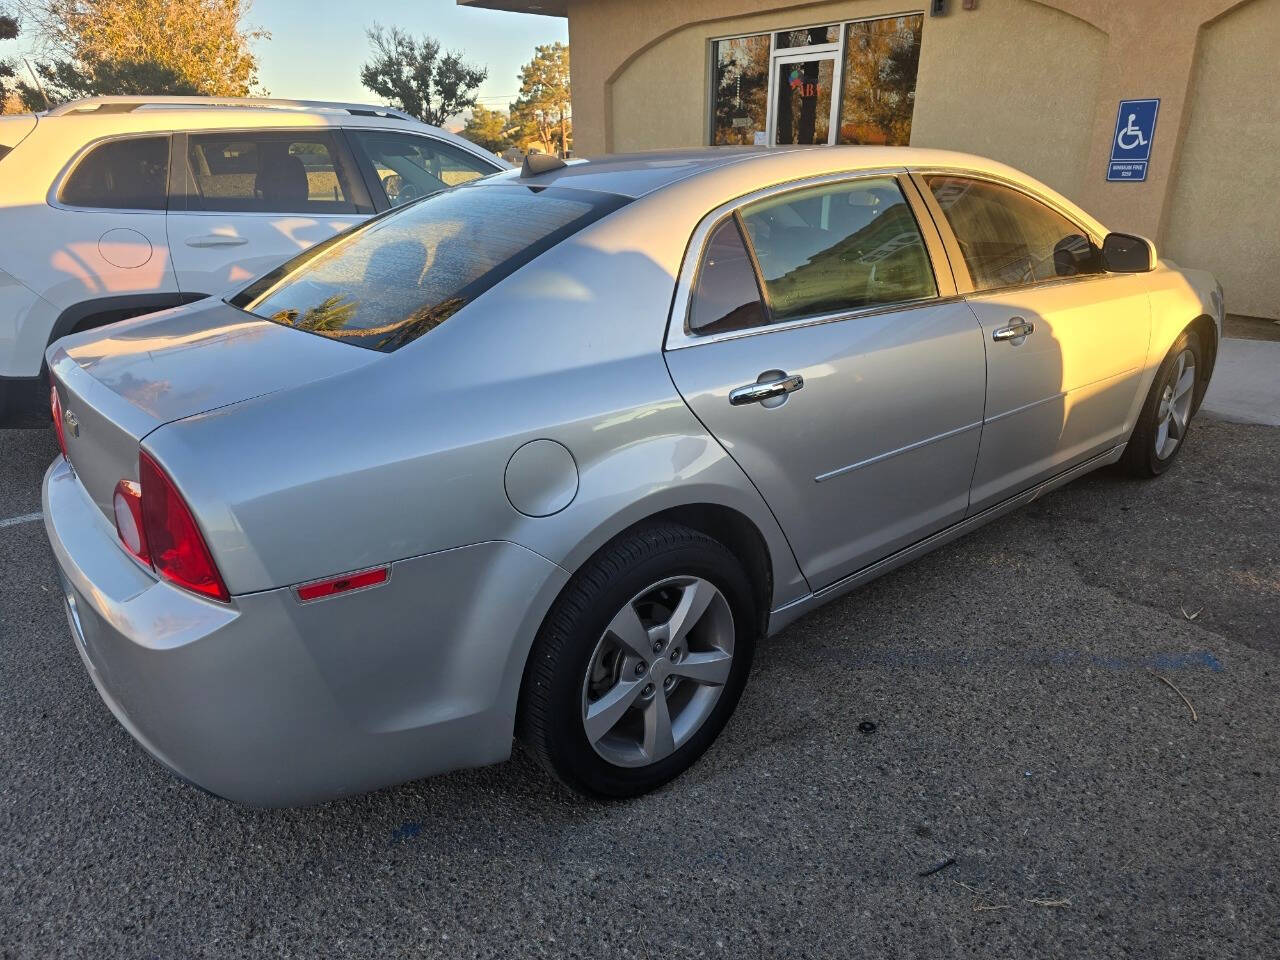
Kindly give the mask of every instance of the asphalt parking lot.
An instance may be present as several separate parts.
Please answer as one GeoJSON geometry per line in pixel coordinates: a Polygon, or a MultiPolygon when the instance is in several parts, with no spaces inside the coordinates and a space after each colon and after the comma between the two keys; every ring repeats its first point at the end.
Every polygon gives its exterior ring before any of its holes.
{"type": "MultiPolygon", "coordinates": [[[[1173,472],[1148,484],[1105,473],[1092,475],[805,618],[762,647],[743,703],[718,745],[685,777],[640,801],[597,805],[559,791],[525,758],[306,810],[252,811],[215,799],[174,780],[134,744],[97,697],[72,646],[42,525],[28,520],[0,527],[0,949],[3,957],[799,956],[1280,957],[1280,658],[1280,429],[1200,418],[1173,472]]],[[[0,521],[39,511],[39,477],[56,450],[49,432],[0,432],[0,521]]]]}

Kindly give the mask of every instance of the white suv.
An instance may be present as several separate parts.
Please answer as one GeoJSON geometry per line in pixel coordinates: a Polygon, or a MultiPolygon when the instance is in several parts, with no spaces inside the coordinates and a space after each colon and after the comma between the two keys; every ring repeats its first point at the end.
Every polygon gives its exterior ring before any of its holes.
{"type": "Polygon", "coordinates": [[[47,344],[69,333],[228,291],[304,249],[379,212],[450,186],[507,168],[508,164],[464,139],[388,108],[363,105],[256,99],[98,97],[70,103],[43,114],[0,117],[0,427],[47,422],[47,391],[42,363],[47,344]]]}

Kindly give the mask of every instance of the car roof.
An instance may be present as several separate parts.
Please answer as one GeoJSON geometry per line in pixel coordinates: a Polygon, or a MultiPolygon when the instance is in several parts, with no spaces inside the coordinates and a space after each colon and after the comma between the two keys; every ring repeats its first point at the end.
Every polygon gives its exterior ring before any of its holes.
{"type": "Polygon", "coordinates": [[[709,147],[680,150],[607,155],[567,161],[564,166],[527,178],[517,169],[492,176],[474,185],[522,183],[532,186],[562,186],[612,193],[635,199],[692,179],[710,197],[724,192],[731,196],[795,180],[834,174],[874,171],[938,170],[981,174],[1025,188],[1076,214],[1092,228],[1104,230],[1096,220],[1065,197],[1025,173],[990,158],[954,151],[917,147],[856,145],[773,147],[709,147]]]}
{"type": "Polygon", "coordinates": [[[314,127],[370,128],[414,132],[440,138],[493,161],[496,166],[505,167],[505,161],[462,137],[421,121],[393,108],[371,104],[253,98],[155,97],[103,97],[74,101],[35,115],[47,133],[56,125],[58,138],[85,143],[112,135],[232,129],[282,129],[314,127]]]}

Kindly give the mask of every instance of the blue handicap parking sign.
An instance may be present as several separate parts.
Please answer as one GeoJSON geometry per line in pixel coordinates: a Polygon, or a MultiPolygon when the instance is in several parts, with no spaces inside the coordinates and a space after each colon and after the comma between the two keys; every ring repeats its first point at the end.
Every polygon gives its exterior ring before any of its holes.
{"type": "Polygon", "coordinates": [[[1140,99],[1136,100],[1122,100],[1119,105],[1107,176],[1107,181],[1129,181],[1140,182],[1146,179],[1159,105],[1159,99],[1140,99]]]}

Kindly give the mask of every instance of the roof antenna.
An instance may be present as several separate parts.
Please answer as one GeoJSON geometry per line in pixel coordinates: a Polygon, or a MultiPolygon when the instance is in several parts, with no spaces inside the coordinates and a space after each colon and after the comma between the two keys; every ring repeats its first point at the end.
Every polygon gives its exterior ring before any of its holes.
{"type": "Polygon", "coordinates": [[[551,154],[528,153],[524,159],[520,176],[521,179],[535,177],[541,174],[564,168],[568,165],[561,159],[551,154]]]}

